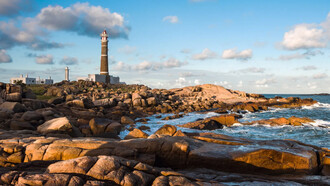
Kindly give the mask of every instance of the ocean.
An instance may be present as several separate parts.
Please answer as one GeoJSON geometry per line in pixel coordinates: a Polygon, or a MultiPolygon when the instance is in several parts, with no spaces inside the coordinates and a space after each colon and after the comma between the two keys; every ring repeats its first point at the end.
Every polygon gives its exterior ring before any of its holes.
{"type": "MultiPolygon", "coordinates": [[[[270,110],[261,112],[244,114],[242,119],[238,120],[241,122],[251,121],[255,120],[294,116],[299,117],[308,117],[316,121],[313,123],[307,123],[302,126],[278,126],[258,125],[258,124],[246,126],[239,124],[234,124],[234,126],[210,131],[204,130],[189,129],[178,127],[176,128],[185,132],[212,132],[237,137],[260,140],[289,139],[297,140],[307,144],[315,145],[321,147],[325,147],[330,149],[330,95],[310,95],[276,94],[265,94],[265,97],[270,98],[275,96],[290,97],[311,98],[319,102],[311,106],[305,106],[299,109],[288,109],[270,108],[270,110]]],[[[148,135],[152,134],[164,124],[177,125],[195,121],[198,119],[220,115],[214,112],[202,113],[194,112],[187,114],[181,118],[170,120],[162,120],[155,115],[148,117],[148,124],[136,123],[136,128],[142,125],[150,127],[150,130],[145,131],[148,135]]],[[[128,129],[120,133],[120,137],[123,138],[129,133],[128,129]]],[[[174,114],[162,114],[163,118],[174,114]]]]}

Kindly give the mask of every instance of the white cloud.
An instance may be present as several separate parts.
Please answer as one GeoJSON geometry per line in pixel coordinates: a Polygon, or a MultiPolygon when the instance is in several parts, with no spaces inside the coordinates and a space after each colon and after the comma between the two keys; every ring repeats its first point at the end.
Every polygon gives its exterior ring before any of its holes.
{"type": "Polygon", "coordinates": [[[314,56],[321,55],[325,54],[322,51],[318,50],[307,50],[306,52],[302,53],[297,53],[299,52],[292,54],[281,55],[277,58],[268,58],[265,60],[278,60],[285,61],[299,59],[309,59],[314,56]]]}
{"type": "Polygon", "coordinates": [[[187,62],[182,62],[174,58],[170,58],[162,62],[154,62],[146,61],[146,60],[135,65],[130,65],[120,61],[115,65],[113,67],[114,70],[119,71],[131,71],[129,70],[144,71],[153,70],[155,71],[165,69],[180,67],[187,64],[187,62]]]}
{"type": "Polygon", "coordinates": [[[176,86],[181,87],[188,85],[187,84],[187,80],[183,77],[179,77],[179,78],[175,80],[175,82],[176,86]]]}
{"type": "Polygon", "coordinates": [[[316,70],[318,68],[312,65],[309,66],[303,66],[296,69],[300,70],[299,69],[306,71],[312,70],[316,70]]]}
{"type": "Polygon", "coordinates": [[[251,58],[253,54],[252,49],[248,49],[240,51],[241,52],[237,51],[234,47],[234,49],[228,49],[223,51],[222,56],[223,59],[232,59],[243,60],[247,60],[251,58]]]}
{"type": "Polygon", "coordinates": [[[163,21],[166,21],[174,24],[179,22],[179,20],[177,16],[167,16],[163,18],[163,21]]]}
{"type": "Polygon", "coordinates": [[[99,37],[99,34],[106,28],[111,38],[127,38],[130,30],[130,28],[125,25],[125,21],[123,16],[115,12],[113,13],[109,11],[109,9],[98,6],[92,6],[87,3],[77,3],[69,7],[55,6],[50,6],[43,8],[37,16],[30,18],[18,18],[14,20],[11,19],[7,21],[0,21],[0,48],[4,49],[8,49],[18,45],[22,45],[34,50],[43,50],[53,48],[61,48],[65,46],[64,44],[49,41],[49,36],[51,31],[58,30],[72,32],[82,35],[94,37],[99,37]]]}
{"type": "Polygon", "coordinates": [[[285,33],[283,39],[282,43],[281,43],[284,48],[290,50],[304,49],[317,48],[322,48],[326,47],[326,43],[324,39],[324,31],[316,25],[312,24],[299,24],[301,25],[296,25],[293,29],[285,33]]]}
{"type": "Polygon", "coordinates": [[[11,56],[7,54],[7,51],[2,49],[1,51],[0,49],[0,63],[8,63],[12,62],[12,60],[11,56]]]}
{"type": "Polygon", "coordinates": [[[200,85],[201,83],[202,82],[198,79],[195,79],[194,84],[196,85],[200,85]]]}
{"type": "Polygon", "coordinates": [[[138,64],[133,67],[133,70],[143,71],[148,70],[150,70],[152,67],[153,66],[151,62],[147,61],[144,61],[138,64]]]}
{"type": "Polygon", "coordinates": [[[183,49],[179,52],[186,54],[187,54],[191,53],[191,50],[189,49],[183,49]]]}
{"type": "Polygon", "coordinates": [[[13,16],[18,14],[22,11],[30,10],[31,8],[30,4],[31,4],[30,0],[0,0],[0,15],[9,16],[13,16]]]}
{"type": "Polygon", "coordinates": [[[250,67],[251,68],[246,68],[236,71],[233,72],[246,73],[264,73],[266,69],[264,68],[250,67]]]}
{"type": "Polygon", "coordinates": [[[128,65],[121,61],[119,61],[119,62],[115,64],[112,68],[113,70],[118,71],[129,71],[131,68],[132,67],[128,65]]]}
{"type": "Polygon", "coordinates": [[[207,48],[205,48],[201,53],[193,55],[192,58],[192,59],[197,60],[201,60],[212,59],[217,57],[217,53],[214,52],[207,48]]]}
{"type": "Polygon", "coordinates": [[[88,3],[78,3],[66,8],[59,6],[50,6],[43,8],[36,18],[39,22],[41,26],[51,30],[59,30],[72,31],[82,35],[86,35],[95,37],[98,36],[103,29],[107,29],[108,32],[112,38],[121,37],[127,37],[129,30],[125,25],[123,16],[115,12],[111,13],[108,8],[104,8],[100,6],[93,6],[88,3]]]}
{"type": "Polygon", "coordinates": [[[239,81],[239,84],[238,82],[237,87],[243,87],[243,81],[239,81]]]}
{"type": "Polygon", "coordinates": [[[49,55],[46,55],[36,56],[35,61],[37,64],[54,64],[53,57],[54,56],[47,54],[49,55]]]}
{"type": "Polygon", "coordinates": [[[315,79],[323,79],[329,76],[325,73],[317,73],[319,74],[314,74],[313,77],[315,79]]]}
{"type": "Polygon", "coordinates": [[[70,65],[74,65],[78,64],[78,59],[74,57],[72,57],[64,56],[60,63],[61,64],[70,65]]]}
{"type": "Polygon", "coordinates": [[[162,63],[162,64],[165,68],[169,68],[180,67],[186,64],[187,63],[181,62],[178,60],[174,58],[169,58],[169,59],[162,63]]]}
{"type": "Polygon", "coordinates": [[[256,88],[257,87],[265,88],[269,87],[269,84],[272,84],[276,82],[274,79],[267,79],[266,78],[259,80],[255,81],[256,88]]]}
{"type": "Polygon", "coordinates": [[[118,52],[126,54],[131,54],[137,51],[137,48],[133,46],[132,46],[127,45],[123,47],[118,49],[118,52]]]}
{"type": "Polygon", "coordinates": [[[317,87],[316,83],[314,82],[308,82],[307,85],[309,89],[316,89],[317,87]]]}

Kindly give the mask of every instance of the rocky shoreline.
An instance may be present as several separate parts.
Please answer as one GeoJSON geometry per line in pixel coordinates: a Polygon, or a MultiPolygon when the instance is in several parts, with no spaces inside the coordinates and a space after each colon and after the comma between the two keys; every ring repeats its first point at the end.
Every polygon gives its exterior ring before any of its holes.
{"type": "MultiPolygon", "coordinates": [[[[163,120],[168,120],[182,117],[184,113],[198,111],[219,113],[222,115],[181,125],[183,127],[204,130],[220,129],[224,126],[229,127],[239,121],[242,113],[265,111],[270,107],[291,108],[313,105],[316,101],[308,99],[278,97],[267,99],[261,95],[230,90],[211,84],[169,90],[161,89],[153,89],[140,85],[109,85],[84,81],[77,82],[63,82],[50,86],[23,86],[0,83],[0,183],[12,185],[166,185],[205,185],[233,183],[242,184],[246,183],[267,184],[273,183],[310,184],[325,185],[330,184],[330,150],[291,140],[253,140],[233,137],[211,133],[184,133],[172,125],[165,125],[150,136],[143,132],[144,128],[136,128],[134,124],[138,122],[149,122],[145,117],[155,114],[174,113],[174,115],[163,120]],[[117,135],[129,125],[130,132],[122,141],[117,135]]],[[[255,123],[271,125],[289,125],[296,126],[314,121],[307,118],[290,117],[265,120],[241,124],[250,125],[255,123]]]]}

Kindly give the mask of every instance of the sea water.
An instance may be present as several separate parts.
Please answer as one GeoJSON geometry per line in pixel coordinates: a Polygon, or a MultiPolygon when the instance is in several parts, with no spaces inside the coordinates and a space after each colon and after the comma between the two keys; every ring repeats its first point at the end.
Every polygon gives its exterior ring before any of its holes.
{"type": "MultiPolygon", "coordinates": [[[[223,127],[225,128],[210,131],[204,130],[190,129],[178,127],[177,128],[185,132],[212,132],[237,137],[261,140],[284,139],[291,139],[300,141],[307,144],[316,145],[316,146],[330,148],[330,95],[278,95],[271,94],[265,95],[268,99],[275,96],[290,97],[311,98],[319,102],[311,106],[307,106],[297,109],[287,109],[271,108],[267,111],[253,113],[249,113],[244,114],[242,119],[238,122],[246,122],[263,119],[267,119],[283,117],[289,117],[293,116],[300,117],[308,117],[316,121],[312,123],[306,123],[301,126],[280,126],[258,125],[259,124],[251,125],[242,125],[238,123],[233,125],[232,127],[223,127]]],[[[149,135],[153,133],[165,124],[174,125],[178,125],[210,117],[220,115],[213,112],[202,113],[196,112],[185,114],[184,117],[171,120],[162,120],[155,115],[148,117],[149,120],[147,124],[139,123],[136,124],[136,128],[143,125],[151,128],[145,131],[149,135]]],[[[130,132],[126,130],[121,132],[120,137],[123,138],[130,132]]],[[[162,114],[162,119],[163,118],[174,114],[162,114]]]]}

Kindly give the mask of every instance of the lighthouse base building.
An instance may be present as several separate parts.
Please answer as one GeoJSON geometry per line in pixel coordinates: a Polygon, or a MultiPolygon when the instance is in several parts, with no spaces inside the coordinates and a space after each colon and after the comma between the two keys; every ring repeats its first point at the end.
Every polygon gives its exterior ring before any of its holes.
{"type": "Polygon", "coordinates": [[[81,80],[90,81],[106,83],[109,81],[107,79],[109,76],[110,80],[110,84],[125,84],[124,82],[120,82],[120,78],[118,77],[113,76],[109,75],[93,74],[88,74],[88,77],[80,77],[76,80],[81,80]]]}

